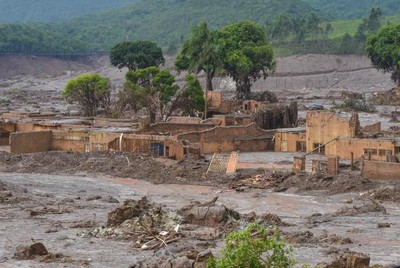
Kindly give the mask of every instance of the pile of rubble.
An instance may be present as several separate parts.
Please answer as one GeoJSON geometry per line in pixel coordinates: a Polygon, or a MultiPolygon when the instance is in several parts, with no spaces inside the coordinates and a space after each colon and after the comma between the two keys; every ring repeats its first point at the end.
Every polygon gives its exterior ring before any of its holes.
{"type": "Polygon", "coordinates": [[[400,87],[396,87],[398,88],[393,88],[388,91],[384,92],[378,92],[373,94],[373,102],[378,105],[399,105],[400,103],[400,87]]]}
{"type": "Polygon", "coordinates": [[[239,191],[243,191],[249,188],[266,189],[271,189],[276,192],[280,192],[285,191],[290,188],[296,188],[298,192],[314,190],[324,190],[331,194],[344,193],[354,191],[366,191],[374,188],[379,184],[368,180],[359,175],[347,174],[340,174],[337,176],[333,176],[321,174],[310,175],[308,174],[302,174],[296,175],[290,172],[274,172],[268,173],[254,175],[231,182],[230,187],[239,191]]]}
{"type": "Polygon", "coordinates": [[[52,174],[80,174],[85,173],[107,175],[124,178],[131,178],[144,180],[159,184],[160,183],[193,184],[210,185],[227,182],[227,176],[205,176],[210,162],[205,159],[195,159],[187,156],[183,161],[171,165],[142,154],[130,152],[116,152],[110,151],[104,152],[78,153],[55,151],[46,152],[27,154],[11,154],[4,152],[0,152],[0,172],[7,172],[31,173],[52,174]]]}
{"type": "Polygon", "coordinates": [[[217,203],[218,197],[203,203],[194,201],[177,210],[166,208],[143,197],[139,200],[126,200],[118,207],[109,213],[106,226],[97,226],[80,231],[77,235],[81,237],[104,237],[112,239],[128,239],[132,248],[143,251],[155,252],[153,256],[138,259],[132,267],[151,267],[150,263],[167,263],[173,267],[191,267],[195,264],[199,267],[203,267],[210,254],[209,247],[216,247],[216,242],[222,240],[228,233],[238,230],[250,222],[257,222],[269,226],[288,226],[288,224],[282,221],[277,215],[266,213],[262,215],[251,213],[241,215],[237,212],[217,203]]]}

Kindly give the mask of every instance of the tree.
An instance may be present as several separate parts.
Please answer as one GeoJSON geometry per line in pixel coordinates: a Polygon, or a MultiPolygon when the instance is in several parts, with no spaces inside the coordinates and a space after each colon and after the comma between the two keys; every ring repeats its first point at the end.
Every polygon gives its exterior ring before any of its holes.
{"type": "Polygon", "coordinates": [[[226,239],[226,247],[222,251],[222,257],[218,259],[210,259],[207,264],[207,268],[219,268],[242,267],[263,268],[267,267],[284,268],[294,267],[296,261],[290,257],[291,252],[291,248],[287,247],[277,231],[275,234],[268,233],[266,229],[260,225],[252,223],[248,225],[245,230],[243,230],[229,234],[226,239]]]}
{"type": "Polygon", "coordinates": [[[219,32],[219,41],[223,45],[222,58],[225,71],[227,72],[236,83],[238,99],[249,99],[251,86],[254,82],[262,77],[266,79],[268,72],[275,70],[276,64],[274,57],[272,46],[265,41],[265,34],[262,28],[258,26],[255,23],[247,21],[229,25],[223,28],[219,32]]]}
{"type": "Polygon", "coordinates": [[[357,31],[355,35],[355,38],[364,45],[366,41],[368,36],[374,33],[381,28],[381,20],[383,15],[382,11],[379,7],[377,8],[373,8],[371,9],[369,17],[365,19],[363,19],[362,23],[359,25],[357,31]]]}
{"type": "Polygon", "coordinates": [[[192,28],[188,39],[184,41],[175,61],[176,70],[186,70],[197,74],[202,71],[204,71],[206,75],[206,90],[213,90],[212,80],[215,76],[222,68],[222,62],[220,57],[219,46],[217,38],[217,31],[210,31],[206,23],[200,23],[200,24],[192,28]]]}
{"type": "Polygon", "coordinates": [[[183,110],[185,114],[192,116],[196,116],[201,113],[204,107],[205,103],[204,93],[199,81],[195,76],[188,74],[185,78],[186,85],[185,85],[178,102],[177,106],[183,110]]]}
{"type": "Polygon", "coordinates": [[[162,52],[162,50],[157,44],[150,41],[138,41],[134,42],[123,42],[118,44],[111,49],[110,54],[110,58],[111,64],[119,68],[127,67],[130,71],[135,71],[139,69],[142,69],[153,66],[158,66],[165,62],[162,52]]]}
{"type": "Polygon", "coordinates": [[[385,72],[388,72],[392,74],[392,79],[396,82],[398,87],[400,87],[400,24],[396,25],[389,25],[385,27],[377,33],[369,37],[367,41],[367,45],[366,49],[368,56],[376,68],[385,72]]]}
{"type": "Polygon", "coordinates": [[[63,97],[67,100],[72,102],[75,101],[79,103],[83,112],[87,116],[92,116],[96,115],[98,109],[101,107],[108,109],[110,98],[110,84],[108,78],[104,78],[97,74],[84,74],[68,81],[63,91],[63,97]]]}
{"type": "Polygon", "coordinates": [[[155,122],[157,114],[162,121],[172,114],[172,106],[173,102],[172,100],[179,88],[175,83],[174,76],[170,74],[168,70],[161,70],[157,67],[153,66],[135,71],[128,71],[126,77],[125,90],[132,91],[132,95],[136,97],[135,102],[143,107],[145,107],[149,110],[151,122],[155,122]]]}

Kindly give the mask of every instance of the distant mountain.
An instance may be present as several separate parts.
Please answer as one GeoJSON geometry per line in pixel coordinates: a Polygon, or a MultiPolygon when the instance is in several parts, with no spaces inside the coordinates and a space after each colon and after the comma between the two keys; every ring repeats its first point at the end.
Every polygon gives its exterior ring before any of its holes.
{"type": "Polygon", "coordinates": [[[96,11],[119,7],[131,4],[138,0],[0,0],[0,23],[10,23],[33,22],[49,22],[69,19],[96,12],[96,11]]]}

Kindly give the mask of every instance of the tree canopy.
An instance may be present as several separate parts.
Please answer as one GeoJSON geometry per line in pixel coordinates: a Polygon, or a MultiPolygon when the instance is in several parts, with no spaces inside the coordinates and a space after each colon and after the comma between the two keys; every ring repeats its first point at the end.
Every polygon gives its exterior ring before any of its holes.
{"type": "Polygon", "coordinates": [[[175,61],[175,65],[178,70],[188,70],[189,72],[193,72],[197,74],[202,71],[204,71],[206,75],[206,90],[213,90],[212,80],[217,73],[222,70],[222,63],[221,56],[219,52],[219,46],[217,38],[218,31],[209,31],[207,24],[203,22],[192,28],[188,39],[184,41],[178,54],[175,61]]]}
{"type": "Polygon", "coordinates": [[[93,116],[97,114],[98,109],[102,107],[106,109],[108,108],[110,97],[110,84],[108,78],[104,78],[97,74],[84,74],[68,81],[63,91],[63,97],[67,100],[72,102],[77,101],[80,105],[82,110],[86,116],[93,116]]]}
{"type": "Polygon", "coordinates": [[[110,58],[111,64],[119,68],[127,67],[130,70],[134,70],[142,69],[153,66],[158,66],[166,61],[165,60],[162,53],[162,49],[156,43],[149,41],[137,41],[133,42],[123,42],[118,44],[111,49],[110,54],[110,58]]]}
{"type": "Polygon", "coordinates": [[[130,71],[126,74],[125,90],[134,92],[136,99],[132,100],[139,103],[141,107],[146,107],[150,114],[150,118],[152,122],[156,121],[157,114],[161,120],[170,115],[169,103],[179,88],[175,83],[175,77],[167,70],[161,70],[157,67],[153,66],[147,68],[130,71]]]}
{"type": "Polygon", "coordinates": [[[367,46],[366,51],[374,66],[378,69],[392,74],[392,78],[397,84],[400,88],[400,24],[398,25],[390,25],[385,27],[377,33],[369,37],[367,41],[367,46]]]}
{"type": "Polygon", "coordinates": [[[250,96],[250,89],[252,84],[258,79],[267,77],[269,72],[275,71],[276,65],[272,46],[265,41],[265,33],[261,27],[250,21],[243,21],[243,22],[232,24],[222,28],[219,32],[219,42],[223,45],[222,57],[223,65],[226,72],[236,83],[237,91],[239,99],[248,99],[250,96]]]}
{"type": "Polygon", "coordinates": [[[118,95],[122,105],[129,105],[134,108],[145,108],[149,111],[151,122],[162,120],[166,120],[174,111],[179,110],[184,114],[193,116],[197,116],[202,110],[204,106],[204,100],[203,91],[197,78],[192,75],[186,75],[184,85],[180,87],[176,84],[174,76],[167,70],[161,70],[157,67],[153,66],[135,71],[129,71],[126,75],[126,81],[124,90],[118,95]]]}

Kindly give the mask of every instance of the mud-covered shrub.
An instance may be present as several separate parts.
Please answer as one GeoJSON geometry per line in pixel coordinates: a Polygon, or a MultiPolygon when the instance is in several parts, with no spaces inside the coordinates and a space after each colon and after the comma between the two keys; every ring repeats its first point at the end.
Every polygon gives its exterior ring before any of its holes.
{"type": "Polygon", "coordinates": [[[266,267],[285,268],[295,267],[296,261],[292,257],[292,248],[285,244],[278,231],[272,232],[269,231],[264,227],[258,224],[249,224],[246,229],[229,234],[226,239],[226,246],[222,252],[222,257],[217,259],[213,258],[209,259],[207,266],[207,268],[219,268],[242,267],[262,268],[266,267]]]}

